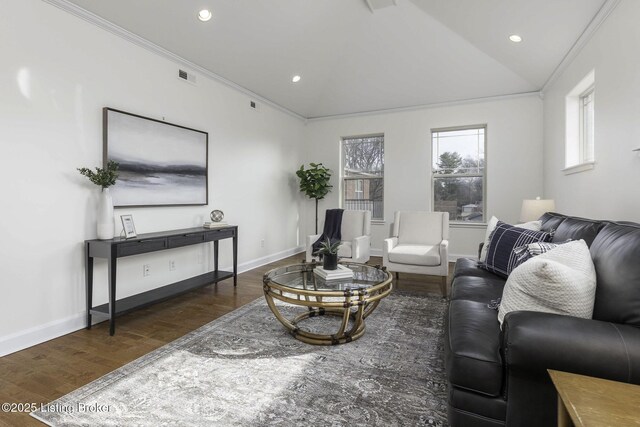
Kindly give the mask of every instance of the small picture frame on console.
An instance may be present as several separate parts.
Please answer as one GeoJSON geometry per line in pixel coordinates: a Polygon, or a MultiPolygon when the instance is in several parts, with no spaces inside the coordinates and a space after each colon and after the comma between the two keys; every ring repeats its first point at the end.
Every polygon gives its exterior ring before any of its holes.
{"type": "Polygon", "coordinates": [[[137,235],[132,215],[128,214],[129,215],[121,215],[121,219],[125,236],[126,239],[133,238],[137,237],[137,235]]]}

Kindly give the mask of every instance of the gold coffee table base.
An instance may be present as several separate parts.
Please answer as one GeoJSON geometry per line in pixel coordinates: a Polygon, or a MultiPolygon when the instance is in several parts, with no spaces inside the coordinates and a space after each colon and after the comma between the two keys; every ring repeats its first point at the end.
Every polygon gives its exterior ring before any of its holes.
{"type": "Polygon", "coordinates": [[[322,286],[327,283],[316,277],[312,271],[316,263],[289,266],[284,268],[292,270],[286,274],[300,274],[299,281],[295,282],[298,287],[279,283],[277,273],[282,269],[275,269],[266,274],[263,278],[265,298],[269,307],[275,316],[296,339],[313,345],[336,345],[351,342],[361,337],[365,331],[365,320],[375,309],[383,298],[387,296],[392,290],[392,284],[391,275],[383,269],[357,264],[344,264],[359,269],[375,269],[376,276],[384,279],[372,286],[357,288],[358,282],[349,285],[355,288],[340,290],[329,290],[322,286]],[[303,329],[299,326],[301,321],[315,317],[328,315],[342,318],[336,334],[319,334],[303,329]],[[307,307],[308,311],[289,319],[283,315],[274,300],[277,300],[297,306],[307,307]]]}

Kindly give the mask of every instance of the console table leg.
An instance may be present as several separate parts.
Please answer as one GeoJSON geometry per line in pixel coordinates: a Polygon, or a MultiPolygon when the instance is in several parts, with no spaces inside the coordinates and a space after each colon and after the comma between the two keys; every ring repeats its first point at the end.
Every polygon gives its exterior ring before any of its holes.
{"type": "Polygon", "coordinates": [[[92,307],[93,276],[93,258],[89,254],[89,243],[85,243],[85,281],[86,287],[87,309],[87,322],[86,329],[91,329],[92,323],[91,311],[92,307]]]}
{"type": "Polygon", "coordinates": [[[233,238],[232,240],[233,248],[233,273],[234,287],[237,286],[237,259],[238,245],[237,230],[236,233],[233,238]]]}
{"type": "Polygon", "coordinates": [[[218,253],[219,243],[217,240],[213,242],[214,254],[214,271],[217,272],[218,270],[218,253]]]}
{"type": "Polygon", "coordinates": [[[112,253],[108,259],[108,269],[109,291],[109,333],[112,337],[115,332],[116,304],[116,283],[117,261],[115,254],[112,253]]]}

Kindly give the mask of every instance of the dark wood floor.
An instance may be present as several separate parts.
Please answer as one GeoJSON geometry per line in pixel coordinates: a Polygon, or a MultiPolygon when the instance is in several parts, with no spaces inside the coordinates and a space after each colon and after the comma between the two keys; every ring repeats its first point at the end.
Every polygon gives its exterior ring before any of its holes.
{"type": "MultiPolygon", "coordinates": [[[[299,262],[303,255],[296,255],[238,275],[238,286],[234,288],[230,279],[123,316],[118,318],[116,334],[109,337],[107,321],[97,325],[90,330],[81,330],[0,358],[0,403],[48,403],[140,357],[229,312],[262,296],[262,278],[265,272],[278,266],[299,262]]],[[[401,274],[400,279],[393,284],[397,289],[423,293],[439,294],[439,278],[405,274],[401,274]]],[[[44,425],[24,413],[12,413],[0,412],[0,426],[39,426],[44,425]]],[[[369,264],[380,264],[382,259],[373,257],[369,264]]]]}

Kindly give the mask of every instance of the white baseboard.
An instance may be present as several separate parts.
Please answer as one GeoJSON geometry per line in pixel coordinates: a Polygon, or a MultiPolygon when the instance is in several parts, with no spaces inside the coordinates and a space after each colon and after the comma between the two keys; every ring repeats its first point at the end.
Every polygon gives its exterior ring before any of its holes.
{"type": "Polygon", "coordinates": [[[80,313],[73,316],[57,320],[22,331],[0,338],[0,357],[19,351],[24,349],[76,331],[86,327],[86,313],[80,313]]]}
{"type": "MultiPolygon", "coordinates": [[[[6,336],[0,338],[0,357],[4,356],[53,339],[76,331],[86,327],[86,314],[83,310],[83,312],[63,319],[57,320],[6,336]]],[[[243,263],[238,265],[238,274],[258,267],[299,253],[304,252],[304,247],[300,246],[270,255],[243,263]]],[[[220,267],[220,269],[230,271],[232,266],[220,267]]],[[[94,324],[105,320],[101,316],[94,324]]]]}
{"type": "MultiPolygon", "coordinates": [[[[238,265],[238,273],[242,273],[264,265],[273,262],[283,259],[296,254],[305,252],[305,246],[297,246],[299,247],[292,248],[273,254],[260,258],[243,263],[238,265]]],[[[232,266],[228,266],[220,269],[230,271],[232,270],[232,266]]]]}

